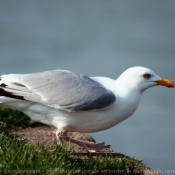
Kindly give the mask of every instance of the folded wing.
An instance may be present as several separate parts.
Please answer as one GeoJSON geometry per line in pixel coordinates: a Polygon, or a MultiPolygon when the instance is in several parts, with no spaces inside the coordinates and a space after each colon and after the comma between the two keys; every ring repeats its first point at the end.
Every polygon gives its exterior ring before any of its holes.
{"type": "Polygon", "coordinates": [[[64,70],[55,70],[53,71],[48,71],[39,73],[27,74],[13,74],[5,75],[1,76],[0,83],[0,96],[3,96],[25,100],[43,104],[49,106],[60,109],[68,111],[85,111],[92,110],[103,109],[108,107],[115,102],[116,99],[114,94],[109,90],[104,87],[99,83],[84,75],[64,70]]]}

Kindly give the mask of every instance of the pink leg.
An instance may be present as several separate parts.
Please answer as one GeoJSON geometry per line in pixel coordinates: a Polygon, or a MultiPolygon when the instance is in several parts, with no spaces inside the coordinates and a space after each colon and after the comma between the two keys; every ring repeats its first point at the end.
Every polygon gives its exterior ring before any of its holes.
{"type": "Polygon", "coordinates": [[[64,144],[66,140],[67,142],[69,141],[78,145],[91,152],[101,151],[101,150],[106,148],[110,148],[110,145],[105,145],[104,141],[103,143],[92,144],[76,140],[68,137],[67,134],[66,130],[61,130],[63,131],[57,131],[56,134],[57,140],[58,140],[60,144],[64,144]]]}
{"type": "Polygon", "coordinates": [[[63,135],[63,134],[62,130],[61,133],[58,129],[56,132],[56,137],[58,141],[61,145],[65,143],[65,142],[62,135],[63,135]]]}

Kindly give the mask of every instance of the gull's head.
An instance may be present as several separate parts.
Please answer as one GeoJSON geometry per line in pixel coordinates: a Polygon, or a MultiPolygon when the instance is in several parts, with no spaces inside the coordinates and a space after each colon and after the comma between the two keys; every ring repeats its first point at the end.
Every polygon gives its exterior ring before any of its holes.
{"type": "Polygon", "coordinates": [[[164,78],[162,78],[159,76],[154,72],[148,68],[142,67],[133,67],[126,70],[126,71],[121,74],[121,75],[117,80],[120,85],[121,83],[125,86],[130,88],[133,89],[133,88],[143,92],[145,90],[148,88],[158,85],[167,86],[165,87],[171,88],[175,87],[175,85],[171,80],[164,78]]]}

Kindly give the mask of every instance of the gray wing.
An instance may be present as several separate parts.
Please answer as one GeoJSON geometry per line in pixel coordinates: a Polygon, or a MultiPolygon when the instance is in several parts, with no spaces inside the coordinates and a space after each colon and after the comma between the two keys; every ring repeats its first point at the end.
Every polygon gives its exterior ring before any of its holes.
{"type": "MultiPolygon", "coordinates": [[[[99,83],[84,75],[68,71],[62,70],[57,70],[53,71],[48,71],[39,73],[20,75],[11,74],[13,75],[7,75],[2,78],[4,87],[2,88],[0,84],[0,89],[3,89],[3,92],[7,92],[10,93],[11,97],[13,96],[17,98],[35,102],[41,103],[45,105],[69,111],[85,111],[99,109],[103,109],[109,107],[116,100],[115,96],[112,92],[108,90],[99,83]],[[8,84],[9,80],[11,82],[11,86],[8,84]],[[12,84],[12,79],[14,80],[12,84]]],[[[0,96],[2,91],[0,90],[0,96]]]]}

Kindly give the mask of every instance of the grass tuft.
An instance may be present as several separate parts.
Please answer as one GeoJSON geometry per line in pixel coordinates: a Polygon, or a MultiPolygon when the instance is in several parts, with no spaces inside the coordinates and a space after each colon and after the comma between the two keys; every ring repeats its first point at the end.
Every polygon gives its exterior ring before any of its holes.
{"type": "Polygon", "coordinates": [[[13,110],[8,108],[0,107],[0,131],[3,130],[3,132],[9,133],[10,132],[14,132],[12,131],[19,130],[21,128],[27,127],[31,126],[32,122],[29,117],[24,114],[21,112],[13,110]]]}

